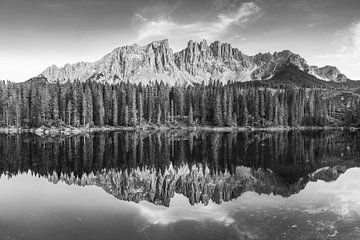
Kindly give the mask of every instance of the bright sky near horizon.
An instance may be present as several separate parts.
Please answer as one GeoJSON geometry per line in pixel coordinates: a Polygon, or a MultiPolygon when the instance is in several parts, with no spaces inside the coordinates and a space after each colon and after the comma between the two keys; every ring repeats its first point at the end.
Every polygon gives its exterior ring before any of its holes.
{"type": "Polygon", "coordinates": [[[135,43],[146,44],[152,41],[167,38],[174,51],[184,48],[189,40],[217,40],[230,43],[245,53],[251,55],[260,52],[272,52],[287,49],[299,54],[307,60],[309,64],[318,66],[333,65],[350,78],[356,80],[360,80],[360,0],[256,0],[252,1],[232,0],[183,0],[179,1],[163,0],[125,0],[121,1],[115,0],[0,0],[0,79],[15,81],[24,81],[39,74],[47,67],[54,64],[59,66],[80,61],[96,61],[116,47],[135,43]]]}

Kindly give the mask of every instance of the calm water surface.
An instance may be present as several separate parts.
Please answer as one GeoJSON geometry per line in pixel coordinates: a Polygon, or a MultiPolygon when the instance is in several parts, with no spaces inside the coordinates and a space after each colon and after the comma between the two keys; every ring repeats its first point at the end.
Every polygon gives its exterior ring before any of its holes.
{"type": "Polygon", "coordinates": [[[121,132],[81,136],[49,138],[26,134],[20,135],[0,135],[0,239],[360,239],[360,134],[356,132],[338,131],[300,131],[296,132],[204,133],[185,133],[181,132],[151,133],[121,132]]]}

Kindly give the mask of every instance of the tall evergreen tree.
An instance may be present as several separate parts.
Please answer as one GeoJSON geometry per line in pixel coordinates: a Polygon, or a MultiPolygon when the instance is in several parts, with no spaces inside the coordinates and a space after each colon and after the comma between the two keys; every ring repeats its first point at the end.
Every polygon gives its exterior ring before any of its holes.
{"type": "Polygon", "coordinates": [[[144,117],[143,108],[143,99],[141,91],[139,94],[139,122],[140,126],[142,125],[143,121],[143,115],[144,117]]]}
{"type": "Polygon", "coordinates": [[[194,124],[193,117],[193,108],[191,104],[190,104],[188,117],[188,121],[189,125],[193,125],[194,124]]]}
{"type": "Polygon", "coordinates": [[[131,124],[132,126],[136,126],[138,122],[137,120],[137,116],[136,99],[136,93],[134,90],[132,93],[132,100],[131,117],[131,124]]]}
{"type": "Polygon", "coordinates": [[[219,94],[216,94],[215,108],[214,115],[214,124],[217,126],[221,126],[223,125],[222,116],[222,111],[220,98],[219,94]]]}
{"type": "Polygon", "coordinates": [[[112,124],[113,126],[117,126],[118,124],[118,101],[115,89],[112,92],[112,124]]]}

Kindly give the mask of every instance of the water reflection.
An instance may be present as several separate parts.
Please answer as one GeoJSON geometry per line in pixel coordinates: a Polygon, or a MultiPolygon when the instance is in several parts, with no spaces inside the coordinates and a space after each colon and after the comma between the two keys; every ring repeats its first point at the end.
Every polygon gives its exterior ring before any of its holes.
{"type": "Polygon", "coordinates": [[[359,154],[359,134],[355,132],[335,131],[300,131],[295,132],[203,133],[159,132],[153,133],[123,132],[67,137],[45,138],[34,135],[0,135],[0,239],[117,239],[121,238],[132,239],[336,239],[360,239],[360,209],[359,154]]]}
{"type": "Polygon", "coordinates": [[[236,232],[237,238],[244,239],[360,239],[360,182],[357,180],[360,173],[360,168],[352,168],[342,175],[335,181],[331,182],[326,182],[321,180],[314,182],[310,182],[303,191],[298,194],[285,198],[271,194],[258,194],[251,192],[244,193],[241,197],[235,200],[218,205],[214,204],[209,206],[197,205],[190,208],[181,202],[181,197],[177,195],[177,201],[170,205],[170,208],[165,208],[158,210],[152,210],[148,203],[145,210],[140,207],[145,218],[152,224],[147,227],[152,228],[156,228],[156,224],[171,225],[181,221],[196,221],[201,222],[210,220],[214,222],[221,223],[229,229],[227,230],[236,232]]]}
{"type": "Polygon", "coordinates": [[[353,168],[340,175],[336,181],[328,182],[320,180],[308,183],[304,190],[299,193],[286,198],[277,195],[259,194],[252,192],[247,192],[235,200],[218,204],[210,204],[206,206],[202,204],[190,205],[186,197],[176,193],[169,207],[155,205],[143,200],[138,203],[120,201],[95,186],[80,187],[63,183],[53,184],[41,177],[33,175],[32,172],[21,174],[6,181],[4,174],[0,180],[1,193],[0,198],[0,239],[105,239],[142,239],[190,239],[195,238],[220,239],[360,239],[360,184],[358,180],[360,168],[353,168]]]}
{"type": "Polygon", "coordinates": [[[35,173],[45,177],[50,181],[56,183],[63,181],[69,184],[83,185],[97,185],[118,199],[138,202],[143,200],[162,205],[169,206],[171,198],[177,193],[184,194],[192,204],[201,202],[207,205],[209,201],[219,203],[237,198],[243,193],[248,191],[285,196],[289,196],[298,192],[305,187],[308,182],[320,179],[328,181],[334,180],[348,168],[358,165],[360,152],[358,148],[359,135],[355,133],[336,131],[298,131],[290,132],[209,133],[155,132],[157,133],[122,132],[68,137],[44,138],[34,135],[0,135],[0,171],[10,176],[30,170],[35,173]],[[321,168],[316,174],[310,174],[321,168]]]}

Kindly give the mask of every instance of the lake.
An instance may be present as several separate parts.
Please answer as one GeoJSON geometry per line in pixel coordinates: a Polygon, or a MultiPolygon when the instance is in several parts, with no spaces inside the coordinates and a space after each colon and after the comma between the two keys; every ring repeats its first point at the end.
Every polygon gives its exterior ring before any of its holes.
{"type": "Polygon", "coordinates": [[[29,134],[0,135],[0,239],[360,239],[360,132],[331,130],[283,131],[275,132],[257,131],[232,133],[167,131],[163,132],[126,132],[96,133],[87,135],[46,137],[29,134]]]}

